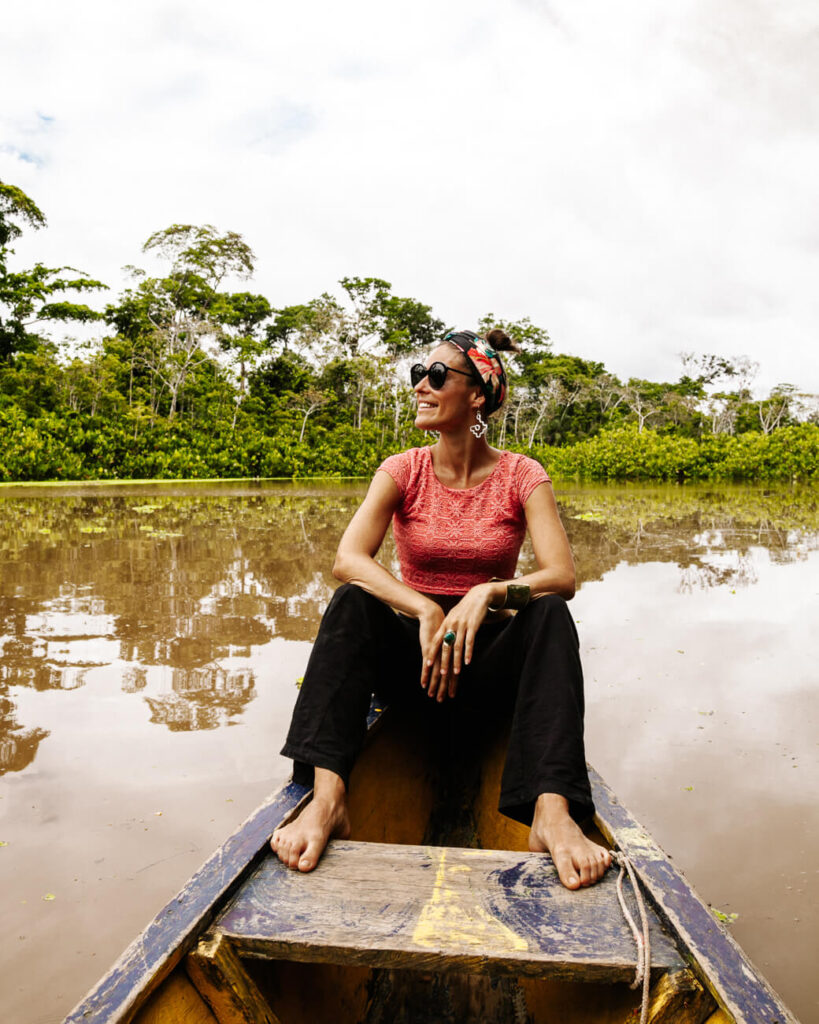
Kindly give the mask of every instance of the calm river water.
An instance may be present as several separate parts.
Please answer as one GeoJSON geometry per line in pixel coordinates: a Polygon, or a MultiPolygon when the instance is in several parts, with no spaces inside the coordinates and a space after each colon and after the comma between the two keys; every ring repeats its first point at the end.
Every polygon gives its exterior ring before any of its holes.
{"type": "MultiPolygon", "coordinates": [[[[311,483],[20,487],[0,489],[0,904],[0,1020],[15,1024],[58,1022],[195,869],[289,772],[278,752],[320,615],[335,586],[329,569],[340,534],[364,492],[364,484],[311,483]]],[[[816,492],[739,488],[563,487],[557,491],[582,583],[572,606],[582,638],[586,674],[588,758],[714,908],[736,917],[731,931],[804,1023],[819,1020],[814,964],[819,946],[816,639],[819,634],[819,515],[816,492]]],[[[395,555],[389,537],[380,556],[392,567],[395,555]]]]}

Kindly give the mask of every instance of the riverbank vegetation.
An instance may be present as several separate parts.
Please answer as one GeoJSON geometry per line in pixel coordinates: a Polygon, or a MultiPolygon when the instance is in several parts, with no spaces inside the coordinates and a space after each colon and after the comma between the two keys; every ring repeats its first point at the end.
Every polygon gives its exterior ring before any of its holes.
{"type": "MultiPolygon", "coordinates": [[[[142,251],[160,271],[129,267],[130,283],[118,296],[109,295],[102,283],[70,267],[13,269],[13,244],[23,230],[43,227],[46,218],[20,189],[0,182],[0,481],[369,475],[387,454],[428,440],[413,427],[414,403],[407,368],[448,326],[422,301],[396,295],[388,282],[378,278],[344,277],[336,288],[305,303],[274,307],[265,296],[243,288],[255,269],[255,254],[240,235],[209,226],[173,225],[148,237],[142,251]],[[74,324],[99,324],[98,339],[80,341],[71,334],[74,324]]],[[[492,443],[538,457],[554,475],[584,479],[733,480],[807,480],[817,477],[819,428],[816,397],[783,383],[761,398],[751,390],[757,367],[747,358],[683,353],[677,381],[619,380],[603,363],[555,352],[547,331],[528,320],[503,321],[489,313],[477,328],[499,324],[522,343],[523,351],[507,360],[512,392],[504,414],[492,420],[492,443]]]]}

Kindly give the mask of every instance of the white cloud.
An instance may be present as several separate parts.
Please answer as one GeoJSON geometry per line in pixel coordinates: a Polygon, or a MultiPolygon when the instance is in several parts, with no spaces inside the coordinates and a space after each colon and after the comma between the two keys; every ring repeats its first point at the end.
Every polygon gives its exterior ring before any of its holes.
{"type": "Polygon", "coordinates": [[[40,0],[9,12],[0,51],[0,176],[25,188],[47,213],[50,227],[19,244],[20,257],[77,265],[119,287],[121,265],[140,261],[140,246],[150,233],[173,222],[208,222],[243,233],[259,257],[255,286],[275,303],[299,302],[330,288],[344,274],[375,274],[392,281],[397,291],[429,302],[443,319],[464,324],[484,313],[530,317],[550,330],[557,349],[603,360],[619,374],[674,378],[681,348],[749,355],[761,362],[765,386],[785,379],[819,392],[819,358],[816,354],[819,160],[815,7],[804,2],[688,2],[669,10],[646,1],[615,7],[600,0],[510,3],[352,0],[350,4],[146,3],[125,17],[121,6],[88,1],[78,8],[40,0]]]}

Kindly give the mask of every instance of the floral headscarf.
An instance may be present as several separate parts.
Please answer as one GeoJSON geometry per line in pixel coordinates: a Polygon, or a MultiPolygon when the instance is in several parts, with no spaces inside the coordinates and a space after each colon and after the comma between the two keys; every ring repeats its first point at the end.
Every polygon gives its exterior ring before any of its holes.
{"type": "Polygon", "coordinates": [[[465,355],[473,367],[480,382],[486,399],[486,416],[490,415],[503,405],[507,391],[507,380],[504,368],[499,355],[483,338],[471,331],[464,330],[446,332],[442,340],[456,345],[465,355]]]}

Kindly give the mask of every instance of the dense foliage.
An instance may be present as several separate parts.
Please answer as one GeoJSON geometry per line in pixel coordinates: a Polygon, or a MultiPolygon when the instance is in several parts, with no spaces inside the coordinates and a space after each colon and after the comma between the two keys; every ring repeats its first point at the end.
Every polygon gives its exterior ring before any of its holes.
{"type": "MultiPolygon", "coordinates": [[[[40,228],[46,220],[22,190],[0,183],[0,480],[47,480],[369,475],[387,454],[427,440],[414,427],[414,402],[407,369],[446,327],[425,303],[395,295],[390,284],[379,278],[343,277],[335,294],[326,292],[307,303],[274,308],[264,296],[227,286],[251,278],[256,257],[240,235],[209,226],[175,225],[150,235],[142,249],[164,265],[156,277],[132,266],[130,285],[101,311],[68,300],[66,294],[101,290],[104,285],[71,268],[11,270],[12,244],[25,228],[40,228]],[[104,319],[109,331],[100,340],[84,343],[44,336],[44,326],[104,319]]],[[[557,475],[596,479],[809,479],[817,474],[818,429],[816,400],[783,383],[762,399],[753,397],[751,386],[756,367],[748,359],[684,354],[679,381],[620,380],[600,363],[554,352],[547,332],[526,319],[506,323],[488,314],[477,327],[502,326],[524,346],[521,353],[506,359],[512,387],[506,410],[492,421],[492,443],[535,455],[557,475]]]]}

